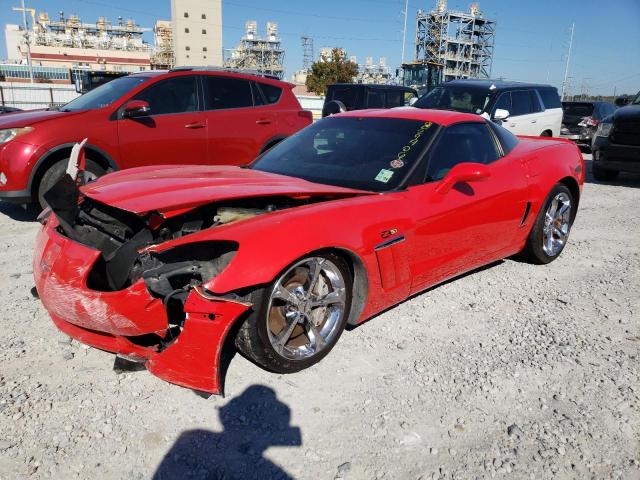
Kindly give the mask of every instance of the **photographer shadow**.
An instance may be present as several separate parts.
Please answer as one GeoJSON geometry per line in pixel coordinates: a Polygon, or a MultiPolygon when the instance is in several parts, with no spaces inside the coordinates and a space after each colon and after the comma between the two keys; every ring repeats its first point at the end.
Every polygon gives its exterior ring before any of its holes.
{"type": "Polygon", "coordinates": [[[301,446],[302,442],[300,428],[290,426],[291,414],[290,407],[278,400],[273,389],[260,385],[254,385],[219,409],[219,416],[224,429],[221,433],[199,429],[183,432],[159,465],[153,477],[154,480],[165,480],[182,478],[209,479],[291,479],[294,478],[279,466],[264,457],[264,452],[271,446],[301,446]]]}

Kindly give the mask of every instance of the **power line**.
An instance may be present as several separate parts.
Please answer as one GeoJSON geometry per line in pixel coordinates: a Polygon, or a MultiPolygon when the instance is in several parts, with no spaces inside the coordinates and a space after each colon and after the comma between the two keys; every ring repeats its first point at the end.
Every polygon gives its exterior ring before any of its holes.
{"type": "MultiPolygon", "coordinates": [[[[395,39],[375,37],[358,37],[340,36],[318,35],[311,35],[315,38],[330,40],[343,40],[352,41],[375,42],[401,42],[401,39],[395,39]]],[[[150,16],[159,19],[168,19],[168,17],[164,15],[159,15],[148,12],[127,8],[118,8],[118,10],[133,13],[138,13],[142,15],[150,16]]],[[[211,25],[222,28],[244,31],[244,28],[213,23],[194,19],[190,22],[206,25],[211,25]]],[[[116,9],[113,6],[96,0],[73,0],[79,3],[86,4],[91,4],[99,6],[104,6],[116,9]]],[[[289,36],[298,38],[302,36],[309,35],[309,32],[288,32],[280,30],[279,33],[280,36],[289,36]]]]}

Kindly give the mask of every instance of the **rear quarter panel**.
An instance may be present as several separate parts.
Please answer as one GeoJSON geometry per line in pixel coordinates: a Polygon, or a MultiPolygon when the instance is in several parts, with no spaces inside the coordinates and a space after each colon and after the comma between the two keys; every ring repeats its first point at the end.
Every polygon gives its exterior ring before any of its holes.
{"type": "Polygon", "coordinates": [[[550,190],[558,183],[562,182],[568,184],[573,181],[578,187],[579,192],[582,192],[586,172],[583,158],[579,149],[572,141],[545,137],[520,137],[521,143],[516,147],[525,167],[528,186],[528,196],[531,203],[531,212],[528,217],[527,228],[523,230],[520,240],[523,243],[540,209],[550,190]]]}
{"type": "Polygon", "coordinates": [[[303,110],[298,100],[291,89],[286,86],[283,89],[282,95],[277,105],[278,133],[283,136],[289,136],[312,123],[312,118],[299,115],[303,110]]]}
{"type": "Polygon", "coordinates": [[[543,119],[543,124],[540,133],[546,130],[550,130],[553,137],[559,137],[561,129],[563,114],[562,108],[551,108],[541,112],[543,119]]]}

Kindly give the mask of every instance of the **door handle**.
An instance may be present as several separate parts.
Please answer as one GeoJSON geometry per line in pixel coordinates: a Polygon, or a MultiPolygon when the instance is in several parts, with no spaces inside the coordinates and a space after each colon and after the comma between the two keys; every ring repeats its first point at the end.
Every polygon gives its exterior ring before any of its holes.
{"type": "Polygon", "coordinates": [[[531,120],[531,123],[537,123],[537,120],[533,119],[535,120],[531,120]]]}
{"type": "Polygon", "coordinates": [[[206,124],[202,123],[193,123],[185,125],[185,128],[192,129],[196,129],[205,128],[206,126],[206,124]]]}
{"type": "Polygon", "coordinates": [[[272,121],[268,119],[261,119],[256,121],[256,124],[261,125],[268,125],[272,123],[272,121]]]}

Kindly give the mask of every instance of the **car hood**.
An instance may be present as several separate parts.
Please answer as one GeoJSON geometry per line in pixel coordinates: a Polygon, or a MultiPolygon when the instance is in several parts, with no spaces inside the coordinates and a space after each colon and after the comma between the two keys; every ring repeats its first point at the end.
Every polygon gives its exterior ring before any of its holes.
{"type": "Polygon", "coordinates": [[[344,197],[367,194],[372,192],[315,183],[292,177],[232,166],[181,166],[173,165],[135,168],[112,173],[81,189],[84,194],[95,201],[137,214],[158,211],[170,217],[204,204],[225,200],[265,196],[309,197],[326,195],[344,197]]]}
{"type": "Polygon", "coordinates": [[[71,112],[63,112],[55,110],[30,110],[32,111],[17,112],[6,115],[0,116],[0,129],[15,128],[19,128],[32,125],[39,122],[52,119],[63,116],[69,116],[75,114],[71,112]]]}
{"type": "Polygon", "coordinates": [[[624,107],[617,109],[613,115],[613,122],[624,121],[631,121],[640,122],[640,105],[629,105],[624,107]]]}

